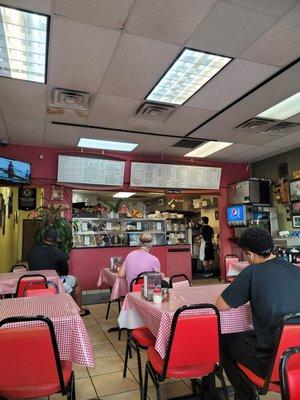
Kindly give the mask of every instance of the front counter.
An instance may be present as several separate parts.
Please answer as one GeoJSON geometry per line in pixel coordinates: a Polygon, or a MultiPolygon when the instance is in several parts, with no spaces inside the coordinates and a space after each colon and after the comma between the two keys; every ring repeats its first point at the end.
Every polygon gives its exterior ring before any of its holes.
{"type": "MultiPolygon", "coordinates": [[[[136,247],[122,247],[118,247],[90,248],[75,248],[71,251],[69,263],[70,269],[70,274],[77,276],[80,280],[83,290],[90,290],[97,289],[97,283],[101,269],[110,266],[110,257],[117,256],[122,257],[123,261],[127,254],[138,248],[136,247]]],[[[161,270],[166,276],[170,276],[182,273],[188,276],[190,280],[192,279],[191,256],[191,246],[188,244],[176,244],[178,245],[157,246],[153,246],[149,252],[154,255],[160,260],[161,266],[161,270]]]]}

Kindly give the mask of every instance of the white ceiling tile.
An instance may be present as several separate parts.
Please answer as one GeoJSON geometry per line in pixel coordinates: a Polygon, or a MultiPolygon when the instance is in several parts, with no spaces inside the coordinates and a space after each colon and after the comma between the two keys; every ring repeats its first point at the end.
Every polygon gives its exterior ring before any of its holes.
{"type": "MultiPolygon", "coordinates": [[[[294,145],[295,147],[296,148],[300,146],[300,128],[298,131],[291,134],[287,135],[283,137],[279,137],[274,135],[275,136],[273,141],[272,142],[267,145],[271,147],[283,148],[287,146],[289,146],[294,145]]],[[[300,158],[300,151],[299,153],[299,160],[300,158]]]]}
{"type": "Polygon", "coordinates": [[[276,72],[279,68],[275,67],[242,60],[234,60],[223,70],[197,93],[186,103],[188,106],[197,107],[213,110],[220,110],[250,90],[262,81],[276,72]]]}
{"type": "Polygon", "coordinates": [[[236,57],[244,51],[268,29],[272,25],[276,22],[277,18],[273,16],[261,13],[261,12],[244,7],[219,1],[212,9],[204,20],[194,32],[191,37],[187,42],[187,45],[194,48],[211,52],[223,55],[236,57]]]}
{"type": "Polygon", "coordinates": [[[243,144],[233,144],[233,145],[226,148],[209,156],[210,159],[229,159],[236,156],[238,154],[250,151],[255,148],[255,146],[243,144]]]}
{"type": "Polygon", "coordinates": [[[55,0],[54,5],[54,12],[59,15],[65,16],[72,19],[87,23],[118,29],[122,29],[128,17],[131,7],[135,0],[62,0],[55,0]]]}
{"type": "Polygon", "coordinates": [[[4,78],[0,78],[0,109],[5,117],[12,117],[24,119],[43,120],[45,116],[47,93],[47,85],[35,83],[14,79],[4,78]]]}
{"type": "Polygon", "coordinates": [[[119,32],[68,20],[60,17],[54,17],[52,21],[53,25],[52,32],[49,73],[49,81],[52,86],[94,92],[98,88],[101,81],[107,68],[119,37],[119,32]]]}
{"type": "Polygon", "coordinates": [[[160,153],[165,151],[163,150],[169,147],[178,142],[179,139],[175,138],[174,139],[170,138],[159,137],[153,136],[149,137],[149,135],[146,139],[134,152],[151,153],[160,153]]]}
{"type": "Polygon", "coordinates": [[[248,150],[244,152],[245,151],[242,151],[235,156],[233,156],[233,159],[237,160],[250,161],[254,161],[258,159],[263,159],[268,158],[277,153],[281,151],[281,152],[285,151],[278,148],[263,146],[259,146],[261,147],[256,147],[248,150]]]}
{"type": "Polygon", "coordinates": [[[300,124],[300,113],[297,114],[287,119],[286,121],[300,124]]]}
{"type": "Polygon", "coordinates": [[[157,120],[146,119],[137,117],[130,117],[125,123],[122,127],[122,129],[130,131],[138,131],[143,132],[158,133],[163,121],[157,120]]]}
{"type": "Polygon", "coordinates": [[[205,17],[217,0],[203,0],[199,1],[191,0],[173,0],[171,5],[169,1],[163,0],[157,0],[153,1],[145,0],[136,0],[134,7],[126,27],[126,31],[140,35],[179,44],[183,44],[188,38],[199,24],[205,17]]]}
{"type": "Polygon", "coordinates": [[[118,46],[109,69],[100,88],[100,93],[124,97],[139,99],[143,99],[155,84],[173,60],[179,51],[181,47],[172,44],[128,34],[124,34],[121,39],[118,46]]]}
{"type": "Polygon", "coordinates": [[[239,141],[239,143],[248,144],[258,146],[264,145],[266,144],[271,147],[278,147],[275,143],[279,136],[267,134],[258,134],[251,136],[248,133],[248,138],[245,138],[239,141]]]}
{"type": "Polygon", "coordinates": [[[48,14],[51,13],[51,5],[52,1],[50,0],[1,0],[1,4],[3,5],[7,5],[13,7],[30,11],[34,11],[40,13],[44,13],[48,14]]]}
{"type": "Polygon", "coordinates": [[[290,68],[297,71],[300,72],[300,61],[298,62],[293,66],[290,68]]]}
{"type": "Polygon", "coordinates": [[[171,156],[182,157],[186,154],[192,150],[190,149],[179,147],[170,147],[165,149],[161,152],[165,155],[171,156]]]}
{"type": "Polygon", "coordinates": [[[298,5],[291,10],[272,27],[260,38],[247,49],[240,57],[246,59],[253,61],[280,66],[284,66],[299,56],[300,20],[300,4],[298,1],[298,5]]]}
{"type": "Polygon", "coordinates": [[[243,0],[227,0],[228,2],[256,9],[256,10],[268,13],[276,16],[280,16],[287,12],[290,8],[294,6],[300,0],[243,0]]]}
{"type": "Polygon", "coordinates": [[[26,144],[39,145],[43,144],[44,126],[44,121],[36,121],[21,119],[9,118],[5,118],[5,122],[8,132],[9,136],[11,139],[12,143],[22,144],[26,144]]]}

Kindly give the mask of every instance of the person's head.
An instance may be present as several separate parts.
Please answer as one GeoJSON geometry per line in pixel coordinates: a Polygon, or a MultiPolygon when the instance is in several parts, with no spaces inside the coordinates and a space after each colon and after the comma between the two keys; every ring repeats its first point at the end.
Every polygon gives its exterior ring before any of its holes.
{"type": "Polygon", "coordinates": [[[242,234],[240,238],[238,243],[243,252],[250,263],[259,263],[264,262],[264,260],[270,257],[273,253],[274,248],[274,244],[273,239],[269,231],[264,228],[258,227],[252,227],[245,230],[242,234]]]}
{"type": "Polygon", "coordinates": [[[204,215],[201,219],[202,223],[206,225],[209,223],[209,218],[205,216],[204,215]]]}
{"type": "Polygon", "coordinates": [[[57,233],[55,229],[51,228],[45,232],[43,239],[43,243],[50,245],[55,245],[57,240],[57,233]]]}
{"type": "Polygon", "coordinates": [[[151,250],[150,249],[153,245],[153,236],[151,234],[147,233],[142,233],[139,238],[139,242],[138,246],[147,250],[151,250]]]}

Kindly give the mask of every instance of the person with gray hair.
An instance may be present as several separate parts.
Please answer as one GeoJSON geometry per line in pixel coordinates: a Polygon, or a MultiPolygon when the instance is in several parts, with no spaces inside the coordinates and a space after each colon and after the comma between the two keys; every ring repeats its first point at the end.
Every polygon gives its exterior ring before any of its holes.
{"type": "Polygon", "coordinates": [[[125,276],[129,286],[131,281],[137,277],[140,273],[148,271],[149,272],[153,271],[160,272],[160,262],[158,258],[151,254],[149,252],[153,245],[153,236],[148,233],[142,233],[139,238],[138,249],[131,252],[127,255],[121,268],[118,274],[121,278],[125,276]]]}

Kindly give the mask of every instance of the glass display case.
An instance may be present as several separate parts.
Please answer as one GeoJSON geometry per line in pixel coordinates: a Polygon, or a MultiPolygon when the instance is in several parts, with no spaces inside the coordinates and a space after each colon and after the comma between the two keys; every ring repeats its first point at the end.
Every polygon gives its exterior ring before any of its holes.
{"type": "Polygon", "coordinates": [[[73,247],[103,247],[126,246],[137,246],[139,240],[139,236],[142,232],[153,233],[154,245],[166,245],[166,219],[145,219],[117,218],[111,219],[107,218],[85,217],[77,217],[73,219],[73,247]]]}
{"type": "Polygon", "coordinates": [[[166,237],[167,243],[168,245],[177,244],[184,244],[188,243],[187,236],[186,220],[184,219],[172,218],[167,218],[166,221],[166,237]]]}

